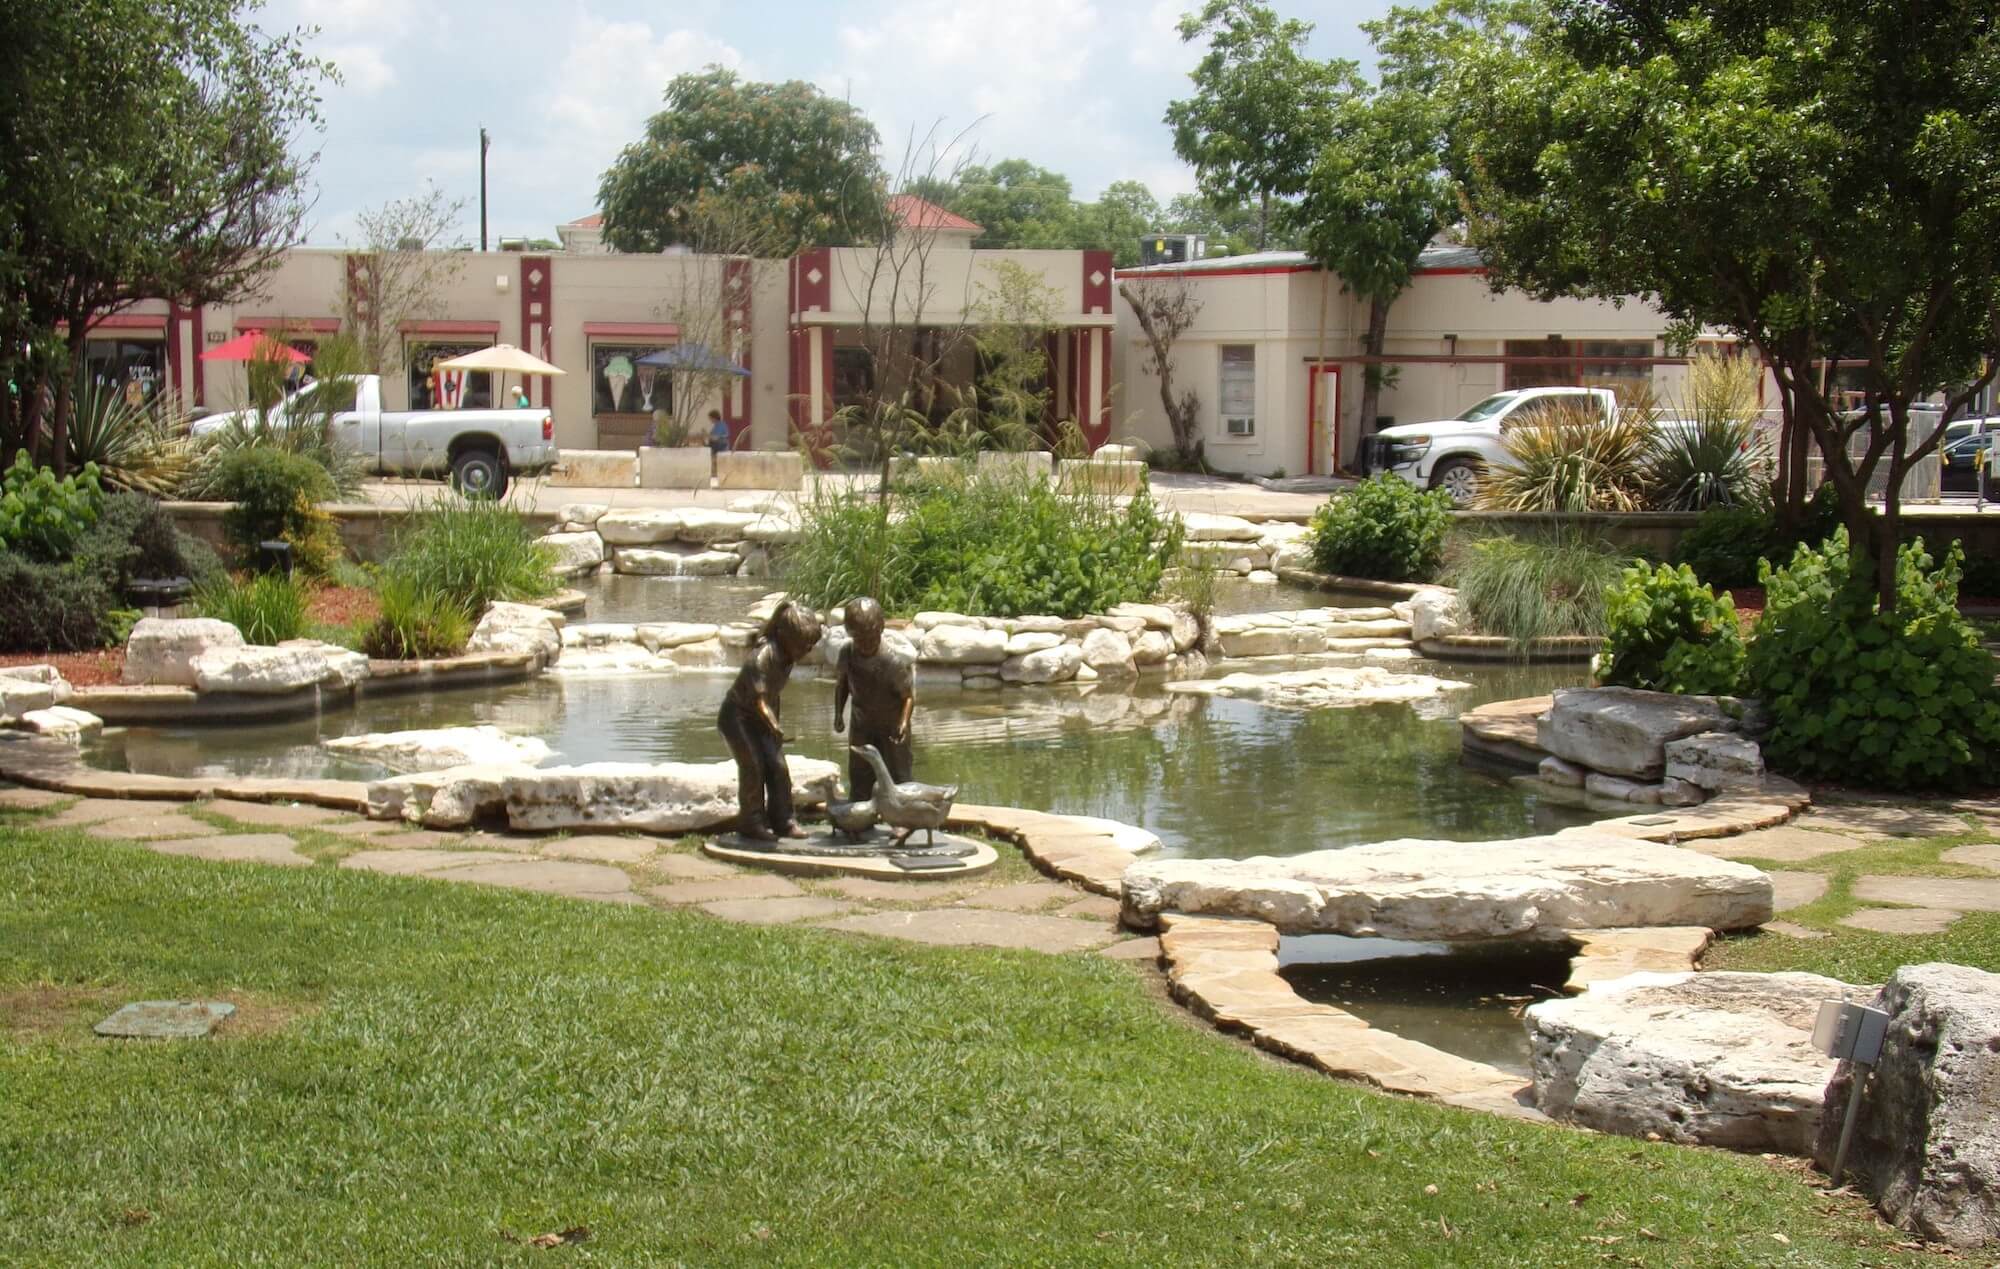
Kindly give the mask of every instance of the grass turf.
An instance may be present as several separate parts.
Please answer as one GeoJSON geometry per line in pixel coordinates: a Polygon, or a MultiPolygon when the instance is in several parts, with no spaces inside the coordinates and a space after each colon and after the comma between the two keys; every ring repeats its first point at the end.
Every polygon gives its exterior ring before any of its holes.
{"type": "Polygon", "coordinates": [[[1795,1172],[1752,1158],[1603,1137],[1385,1097],[1269,1060],[1164,1008],[1141,975],[1100,958],[929,948],[807,930],[738,927],[705,917],[342,871],[210,864],[18,825],[0,830],[0,1261],[28,1264],[455,1263],[586,1257],[601,1263],[1245,1263],[1433,1265],[1883,1263],[1905,1255],[1857,1201],[1816,1194],[1795,1172]],[[221,996],[243,1001],[243,1018],[207,1041],[162,1043],[94,1040],[87,1024],[120,1000],[221,996]],[[590,1240],[552,1252],[507,1240],[580,1226],[590,1240]]]}

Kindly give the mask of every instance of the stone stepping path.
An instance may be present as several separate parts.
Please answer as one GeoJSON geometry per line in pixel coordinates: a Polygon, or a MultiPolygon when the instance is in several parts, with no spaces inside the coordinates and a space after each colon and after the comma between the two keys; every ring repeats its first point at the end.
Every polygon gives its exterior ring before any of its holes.
{"type": "Polygon", "coordinates": [[[107,821],[171,813],[194,804],[150,800],[83,798],[54,816],[40,822],[43,827],[83,827],[107,821]]]}
{"type": "Polygon", "coordinates": [[[1943,862],[1980,868],[2000,873],[2000,844],[1974,844],[1956,847],[1943,852],[1940,858],[1943,862]]]}
{"type": "Polygon", "coordinates": [[[805,893],[796,883],[776,874],[739,873],[734,875],[677,882],[651,888],[646,893],[669,905],[695,905],[722,902],[802,897],[805,893]]]}
{"type": "Polygon", "coordinates": [[[661,844],[657,839],[624,836],[590,835],[553,840],[542,846],[542,853],[556,858],[618,864],[639,862],[648,859],[660,849],[661,844]]]}
{"type": "Polygon", "coordinates": [[[1761,829],[1732,837],[1702,840],[1685,844],[1687,848],[1716,857],[1736,859],[1766,859],[1784,863],[1802,862],[1828,855],[1860,848],[1868,844],[1864,839],[1830,831],[1813,831],[1807,828],[1786,825],[1761,829]]]}
{"type": "Polygon", "coordinates": [[[1954,879],[1914,876],[1869,876],[1858,878],[1853,887],[1854,897],[1867,901],[1962,911],[2000,912],[2000,879],[1954,879]]]}
{"type": "Polygon", "coordinates": [[[186,838],[213,835],[218,831],[211,825],[197,821],[187,816],[173,813],[154,813],[101,821],[85,829],[86,835],[98,839],[146,841],[174,838],[186,838]]]}
{"type": "Polygon", "coordinates": [[[824,920],[856,911],[856,905],[836,899],[804,895],[788,897],[753,898],[712,901],[699,905],[702,911],[723,919],[754,925],[772,925],[824,920]]]}
{"type": "Polygon", "coordinates": [[[337,821],[352,820],[341,812],[315,806],[275,803],[257,803],[226,799],[218,799],[197,805],[200,809],[221,815],[239,824],[277,828],[317,827],[337,821]]]}
{"type": "Polygon", "coordinates": [[[155,840],[143,843],[154,852],[213,861],[258,863],[292,867],[310,867],[312,861],[298,854],[291,837],[277,833],[252,833],[155,840]]]}
{"type": "Polygon", "coordinates": [[[1917,907],[1913,908],[1879,908],[1863,909],[1840,919],[1840,924],[1848,927],[1889,934],[1912,935],[1939,933],[1963,915],[1959,911],[1917,907]]]}
{"type": "Polygon", "coordinates": [[[1967,822],[1955,812],[1920,805],[1881,803],[1817,803],[1792,822],[1799,828],[1847,833],[1863,837],[1908,836],[1929,837],[1967,832],[1967,822]]]}
{"type": "Polygon", "coordinates": [[[1823,874],[1806,872],[1774,870],[1767,873],[1774,885],[1774,910],[1780,913],[1804,906],[1824,896],[1830,885],[1830,878],[1823,874]]]}
{"type": "Polygon", "coordinates": [[[977,907],[1019,912],[1032,912],[1046,908],[1056,903],[1074,900],[1077,893],[1071,888],[1054,882],[1028,881],[977,891],[967,896],[962,902],[977,907]]]}
{"type": "Polygon", "coordinates": [[[43,790],[26,788],[0,788],[0,809],[15,810],[41,810],[67,800],[68,796],[43,790]]]}
{"type": "Polygon", "coordinates": [[[867,913],[825,923],[827,928],[904,939],[925,944],[1023,949],[1055,954],[1091,950],[1111,942],[1117,935],[1115,930],[1062,917],[1032,915],[1014,912],[967,908],[867,913]]]}

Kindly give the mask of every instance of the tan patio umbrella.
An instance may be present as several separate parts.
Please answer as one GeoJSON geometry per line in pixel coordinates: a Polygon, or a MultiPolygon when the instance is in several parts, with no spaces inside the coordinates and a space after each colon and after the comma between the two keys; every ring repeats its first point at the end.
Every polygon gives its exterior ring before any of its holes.
{"type": "Polygon", "coordinates": [[[562,369],[513,345],[502,343],[434,363],[434,368],[451,370],[495,372],[501,376],[500,386],[504,397],[505,375],[512,373],[525,377],[529,375],[560,376],[567,374],[562,369]]]}

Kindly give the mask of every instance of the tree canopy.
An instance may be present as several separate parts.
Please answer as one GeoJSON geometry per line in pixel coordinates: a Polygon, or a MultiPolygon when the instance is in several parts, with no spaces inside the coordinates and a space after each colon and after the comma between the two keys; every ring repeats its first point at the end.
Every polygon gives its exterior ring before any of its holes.
{"type": "Polygon", "coordinates": [[[1991,377],[2000,348],[2000,37],[1991,0],[1936,0],[1918,10],[1899,0],[1554,0],[1550,19],[1521,52],[1497,51],[1471,62],[1463,88],[1463,144],[1454,160],[1470,201],[1474,239],[1488,251],[1495,286],[1519,286],[1536,295],[1647,296],[1689,328],[1712,323],[1738,332],[1764,355],[1797,419],[1818,442],[1858,554],[1873,550],[1880,606],[1895,608],[1896,486],[1907,467],[1936,444],[1909,428],[1909,403],[1946,388],[1959,408],[1991,377]],[[1844,417],[1824,369],[1828,358],[1850,358],[1867,408],[1844,417]],[[1880,467],[1890,490],[1880,522],[1867,510],[1865,487],[1880,467]]]}
{"type": "Polygon", "coordinates": [[[853,107],[799,80],[777,84],[742,81],[734,71],[712,66],[703,72],[676,76],[665,89],[666,108],[650,118],[641,139],[625,148],[601,180],[599,194],[606,243],[618,251],[651,252],[685,242],[696,201],[706,195],[761,208],[770,223],[768,237],[787,255],[804,248],[866,239],[882,231],[882,175],[876,158],[877,130],[853,107]]]}
{"type": "Polygon", "coordinates": [[[1329,135],[1335,106],[1355,66],[1350,62],[1318,62],[1303,51],[1313,24],[1284,18],[1256,0],[1209,0],[1201,12],[1183,17],[1178,29],[1184,42],[1207,39],[1209,49],[1190,76],[1196,89],[1191,97],[1170,103],[1164,119],[1173,130],[1175,153],[1194,167],[1201,192],[1216,202],[1253,202],[1260,213],[1255,244],[1261,251],[1269,241],[1275,199],[1297,193],[1329,135]]]}
{"type": "Polygon", "coordinates": [[[299,34],[268,35],[247,20],[258,6],[251,0],[12,0],[0,8],[0,81],[10,86],[0,125],[0,359],[23,391],[9,429],[31,448],[36,446],[41,383],[54,381],[51,464],[63,468],[70,382],[67,367],[94,321],[141,298],[170,298],[186,304],[230,302],[253,289],[295,240],[306,208],[301,188],[311,159],[293,153],[299,136],[318,127],[319,86],[332,70],[304,52],[299,34]]]}

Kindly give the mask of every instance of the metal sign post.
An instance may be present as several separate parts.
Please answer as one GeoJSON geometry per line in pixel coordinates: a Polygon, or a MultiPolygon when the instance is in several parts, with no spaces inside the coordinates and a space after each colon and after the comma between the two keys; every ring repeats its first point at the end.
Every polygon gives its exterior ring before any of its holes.
{"type": "MultiPolygon", "coordinates": [[[[1849,1061],[1856,1067],[1873,1066],[1879,1058],[1890,1016],[1884,1011],[1844,1001],[1829,1000],[1822,1003],[1814,1026],[1813,1043],[1823,1053],[1832,1058],[1849,1061]]],[[[1838,1187],[1857,1120],[1865,1077],[1864,1071],[1851,1070],[1850,1095],[1831,1173],[1832,1184],[1838,1187]]]]}

